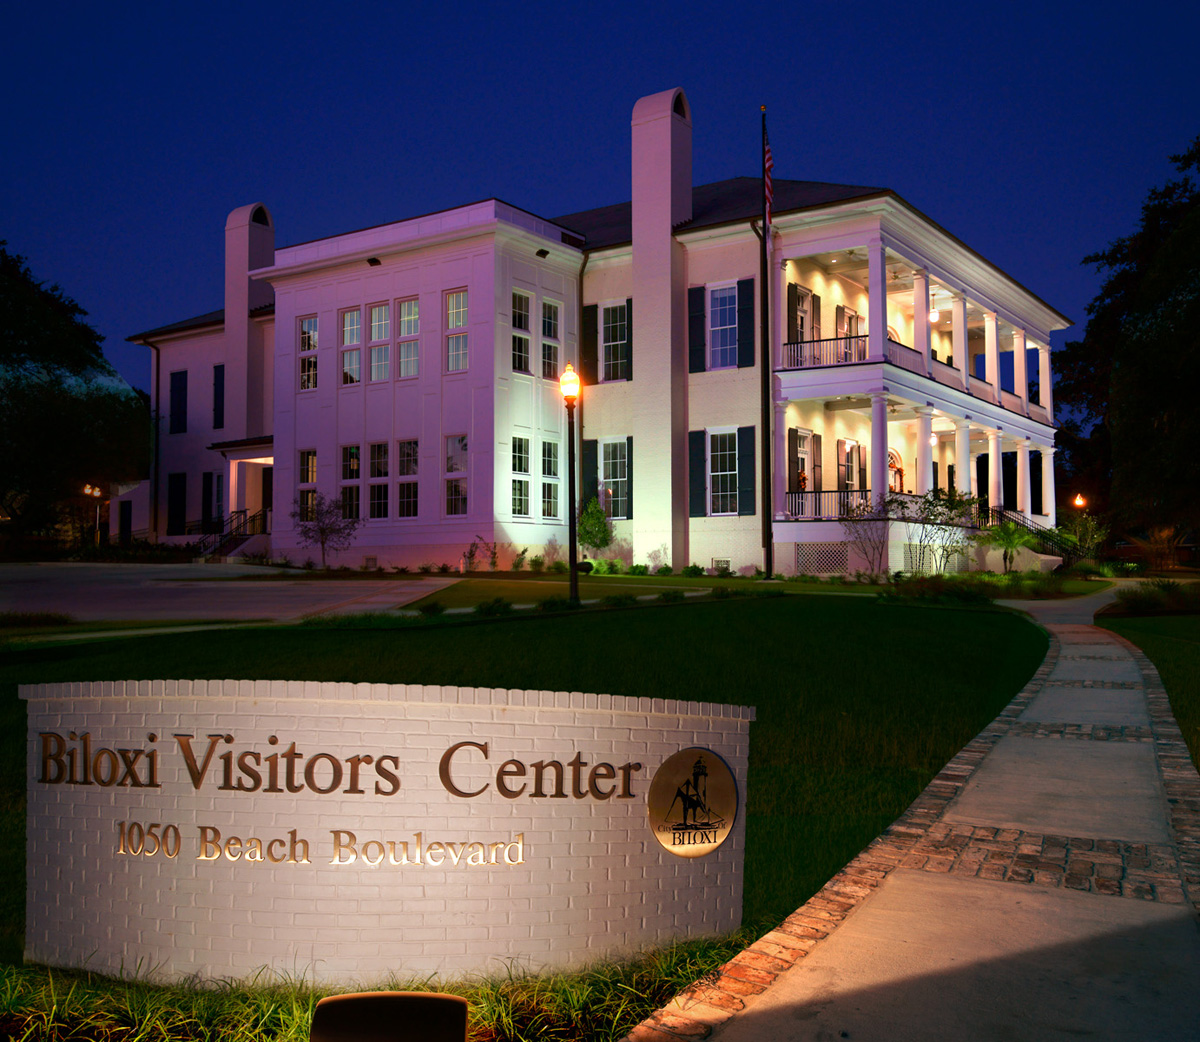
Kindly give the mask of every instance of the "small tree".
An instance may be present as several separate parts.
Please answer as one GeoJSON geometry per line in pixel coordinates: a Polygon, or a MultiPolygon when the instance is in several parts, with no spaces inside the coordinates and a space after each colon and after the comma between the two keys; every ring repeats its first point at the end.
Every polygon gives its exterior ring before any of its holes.
{"type": "Polygon", "coordinates": [[[322,569],[327,567],[326,559],[327,551],[340,551],[346,549],[353,541],[356,531],[363,523],[361,518],[345,516],[342,498],[328,498],[316,491],[309,503],[303,503],[298,495],[290,514],[302,544],[306,546],[316,546],[320,548],[322,569]]]}
{"type": "Polygon", "coordinates": [[[1065,520],[1061,529],[1074,540],[1082,557],[1094,559],[1096,552],[1109,536],[1109,529],[1095,516],[1085,511],[1081,511],[1070,515],[1065,520]]]}
{"type": "Polygon", "coordinates": [[[593,497],[581,511],[577,525],[577,537],[580,545],[595,552],[607,548],[614,538],[611,522],[606,516],[597,498],[593,497]]]}
{"type": "Polygon", "coordinates": [[[952,489],[935,488],[919,497],[906,499],[901,507],[910,543],[915,549],[914,571],[919,573],[930,572],[947,572],[953,559],[967,550],[968,540],[966,531],[976,502],[975,498],[952,489]]]}
{"type": "Polygon", "coordinates": [[[882,501],[857,502],[848,504],[839,519],[847,540],[864,562],[870,581],[878,581],[888,574],[888,552],[891,524],[898,508],[898,501],[890,496],[882,501]]]}
{"type": "Polygon", "coordinates": [[[1036,540],[1031,532],[1012,521],[1004,521],[979,532],[974,538],[977,545],[1001,550],[1004,574],[1009,573],[1018,551],[1022,548],[1036,546],[1036,540]]]}

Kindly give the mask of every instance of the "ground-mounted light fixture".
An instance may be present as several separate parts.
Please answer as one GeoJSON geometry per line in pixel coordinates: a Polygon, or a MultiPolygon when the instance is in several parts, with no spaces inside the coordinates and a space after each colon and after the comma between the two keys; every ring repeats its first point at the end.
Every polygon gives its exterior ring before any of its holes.
{"type": "Polygon", "coordinates": [[[569,529],[569,600],[574,605],[579,604],[578,575],[576,567],[577,545],[577,534],[575,473],[574,411],[580,388],[580,379],[569,361],[560,377],[560,387],[567,413],[568,469],[568,500],[567,505],[569,529]]]}

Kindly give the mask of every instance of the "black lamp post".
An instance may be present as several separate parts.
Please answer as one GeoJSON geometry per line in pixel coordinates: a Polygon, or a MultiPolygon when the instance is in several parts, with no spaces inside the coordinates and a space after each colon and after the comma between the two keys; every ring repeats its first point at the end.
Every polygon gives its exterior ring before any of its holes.
{"type": "Polygon", "coordinates": [[[576,567],[577,549],[577,537],[575,472],[574,410],[580,387],[580,380],[572,365],[568,362],[560,378],[560,389],[564,399],[567,413],[568,471],[568,501],[567,505],[569,528],[569,601],[574,605],[579,603],[578,576],[576,567]]]}

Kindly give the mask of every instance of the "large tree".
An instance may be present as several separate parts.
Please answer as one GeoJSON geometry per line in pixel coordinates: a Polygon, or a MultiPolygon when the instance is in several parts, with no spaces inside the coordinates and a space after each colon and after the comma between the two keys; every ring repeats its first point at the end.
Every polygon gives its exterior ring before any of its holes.
{"type": "Polygon", "coordinates": [[[102,355],[100,335],[84,321],[86,312],[57,286],[47,286],[35,279],[23,257],[8,252],[0,241],[0,447],[0,507],[9,518],[7,530],[18,539],[31,532],[51,528],[73,503],[77,507],[85,484],[106,489],[144,476],[148,457],[150,428],[147,404],[115,372],[102,355]]]}
{"type": "Polygon", "coordinates": [[[1198,136],[1184,153],[1170,157],[1180,176],[1148,194],[1136,230],[1085,259],[1106,275],[1100,293],[1087,308],[1088,320],[1083,339],[1069,343],[1058,355],[1056,401],[1072,409],[1077,419],[1065,426],[1063,441],[1073,488],[1079,486],[1122,528],[1147,528],[1158,525],[1191,527],[1200,522],[1200,483],[1195,482],[1193,455],[1200,440],[1200,412],[1192,398],[1200,377],[1200,189],[1190,174],[1200,171],[1200,140],[1198,136]]]}

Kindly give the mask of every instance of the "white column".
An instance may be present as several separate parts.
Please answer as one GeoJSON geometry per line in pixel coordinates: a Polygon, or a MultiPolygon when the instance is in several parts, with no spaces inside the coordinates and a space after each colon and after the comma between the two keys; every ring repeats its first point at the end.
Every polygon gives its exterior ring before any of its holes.
{"type": "Polygon", "coordinates": [[[993,401],[998,404],[1000,400],[999,393],[999,357],[998,322],[996,314],[986,311],[984,317],[985,339],[985,379],[992,387],[993,401]]]}
{"type": "Polygon", "coordinates": [[[786,336],[787,328],[786,306],[787,300],[785,262],[782,258],[782,248],[777,237],[772,234],[772,248],[769,260],[768,275],[773,282],[772,315],[773,328],[771,337],[773,364],[776,370],[783,366],[783,342],[786,336]]]}
{"type": "Polygon", "coordinates": [[[1046,525],[1053,528],[1056,524],[1056,496],[1054,466],[1054,455],[1056,450],[1054,446],[1043,447],[1041,448],[1042,468],[1042,493],[1043,513],[1046,517],[1046,525]]]}
{"type": "Polygon", "coordinates": [[[881,502],[888,494],[888,481],[887,394],[878,392],[871,395],[871,457],[870,461],[872,498],[875,503],[881,502]]]}
{"type": "Polygon", "coordinates": [[[969,495],[972,491],[972,477],[973,469],[970,451],[970,422],[964,419],[955,421],[955,452],[956,488],[958,492],[969,495]]]}
{"type": "Polygon", "coordinates": [[[923,355],[926,375],[932,375],[930,331],[928,316],[929,308],[929,288],[927,272],[915,271],[913,276],[914,340],[913,347],[923,355]]]}
{"type": "Polygon", "coordinates": [[[969,392],[969,361],[967,337],[967,303],[964,297],[956,295],[951,303],[952,323],[952,340],[953,362],[955,367],[959,372],[963,381],[963,389],[969,392]]]}
{"type": "Polygon", "coordinates": [[[886,356],[887,322],[886,273],[886,249],[880,240],[872,240],[868,246],[868,357],[871,362],[882,362],[886,356]]]}
{"type": "Polygon", "coordinates": [[[917,472],[916,491],[918,495],[923,495],[933,488],[932,448],[930,441],[932,434],[932,423],[933,409],[929,405],[916,408],[917,418],[917,472]]]}
{"type": "Polygon", "coordinates": [[[1040,403],[1045,410],[1050,423],[1054,422],[1053,407],[1053,395],[1050,356],[1050,350],[1048,346],[1038,345],[1039,357],[1039,389],[1040,403]]]}
{"type": "Polygon", "coordinates": [[[1001,441],[1002,434],[1001,430],[989,430],[988,435],[989,481],[989,507],[993,509],[1002,509],[1004,505],[1003,496],[1001,441]]]}
{"type": "Polygon", "coordinates": [[[786,498],[789,462],[786,457],[787,445],[786,410],[787,406],[786,402],[776,402],[774,412],[774,441],[775,463],[773,475],[773,489],[774,517],[779,518],[785,517],[787,512],[786,498]]]}
{"type": "Polygon", "coordinates": [[[980,498],[980,490],[978,480],[978,475],[977,460],[980,453],[968,453],[968,463],[970,491],[971,495],[977,498],[980,498]]]}
{"type": "Polygon", "coordinates": [[[1019,330],[1014,330],[1012,339],[1014,359],[1014,390],[1020,401],[1023,414],[1028,415],[1029,392],[1027,370],[1027,361],[1025,331],[1019,330]]]}
{"type": "Polygon", "coordinates": [[[1031,484],[1030,459],[1030,439],[1024,438],[1017,443],[1017,510],[1023,514],[1027,519],[1032,517],[1030,496],[1031,484]]]}

